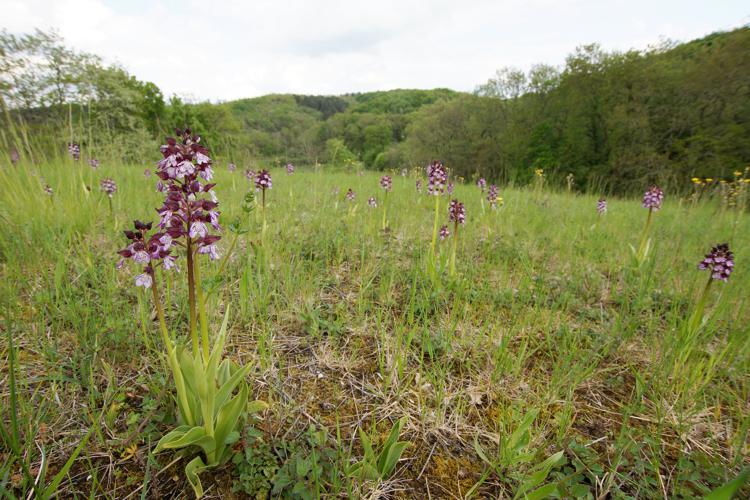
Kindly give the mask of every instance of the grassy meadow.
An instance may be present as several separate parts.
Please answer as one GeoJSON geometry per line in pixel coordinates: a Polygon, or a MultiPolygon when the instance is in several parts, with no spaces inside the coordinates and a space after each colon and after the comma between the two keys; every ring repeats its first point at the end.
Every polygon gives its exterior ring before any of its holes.
{"type": "MultiPolygon", "coordinates": [[[[226,265],[202,260],[203,285],[219,290],[207,300],[213,333],[229,308],[227,356],[252,368],[247,380],[254,399],[264,400],[269,407],[247,420],[231,461],[202,475],[206,498],[535,498],[642,498],[699,498],[729,481],[750,465],[750,271],[746,252],[750,241],[750,217],[711,200],[694,203],[667,193],[663,208],[653,215],[651,257],[639,268],[634,267],[629,245],[637,246],[647,213],[639,199],[608,199],[608,213],[597,215],[597,196],[568,193],[564,188],[499,186],[503,205],[492,211],[474,182],[457,183],[453,196],[466,204],[466,223],[459,229],[455,276],[446,271],[453,239],[438,242],[439,265],[430,262],[435,200],[414,188],[421,171],[393,175],[393,190],[385,198],[379,174],[299,167],[293,175],[272,168],[273,188],[266,193],[266,207],[243,213],[242,200],[251,187],[240,168],[233,173],[217,162],[215,180],[223,231],[219,246],[223,257],[236,238],[227,228],[238,217],[250,231],[238,236],[226,265]],[[706,324],[692,337],[683,331],[709,275],[696,266],[712,245],[727,241],[736,254],[736,270],[728,281],[712,284],[706,324]],[[347,471],[365,454],[360,428],[380,447],[396,421],[404,417],[400,439],[409,443],[389,477],[367,481],[347,471]],[[356,195],[352,203],[344,196],[350,187],[356,195]],[[554,483],[556,493],[536,489],[554,483]],[[377,199],[378,208],[367,206],[370,195],[377,199]],[[384,206],[389,228],[382,230],[384,206]]],[[[175,405],[150,293],[134,286],[135,267],[114,268],[133,219],[159,220],[154,210],[164,198],[142,172],[155,166],[102,164],[98,169],[67,159],[37,164],[4,165],[0,170],[0,286],[2,447],[0,451],[0,496],[11,498],[58,493],[61,498],[190,498],[193,494],[182,472],[185,457],[172,451],[152,452],[160,437],[175,424],[175,405]],[[111,205],[98,184],[106,176],[118,183],[111,205]]],[[[186,289],[183,276],[162,277],[165,312],[176,339],[187,339],[186,289]]],[[[448,224],[447,196],[440,198],[440,223],[448,224]]]]}

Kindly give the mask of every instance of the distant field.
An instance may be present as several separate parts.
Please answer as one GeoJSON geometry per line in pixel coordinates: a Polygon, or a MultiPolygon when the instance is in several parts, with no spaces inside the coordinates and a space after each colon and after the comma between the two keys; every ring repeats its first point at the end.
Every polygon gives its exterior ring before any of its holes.
{"type": "MultiPolygon", "coordinates": [[[[203,281],[220,289],[207,303],[213,331],[218,331],[225,310],[230,307],[227,356],[253,367],[247,380],[253,396],[270,404],[247,427],[230,463],[201,475],[207,498],[239,498],[278,487],[274,497],[513,498],[550,456],[563,451],[544,479],[567,498],[699,498],[750,466],[750,217],[713,201],[694,203],[667,195],[652,224],[652,256],[640,270],[634,269],[629,244],[637,247],[647,212],[636,199],[608,199],[608,213],[598,216],[595,196],[499,186],[504,205],[492,211],[474,182],[457,183],[453,196],[466,204],[466,223],[460,227],[454,278],[446,270],[453,240],[438,242],[440,270],[429,264],[435,199],[415,190],[416,173],[394,176],[387,203],[377,173],[336,173],[300,168],[292,175],[273,168],[273,188],[266,193],[266,233],[260,243],[261,207],[256,207],[225,268],[203,260],[203,281]],[[390,478],[366,482],[345,471],[365,454],[357,428],[370,433],[377,448],[400,417],[406,417],[400,439],[409,443],[390,478]],[[706,306],[711,318],[691,344],[681,334],[709,275],[696,266],[713,245],[725,242],[735,251],[736,269],[727,283],[714,283],[706,306]],[[383,231],[383,207],[387,204],[388,230],[383,231]],[[509,440],[526,419],[530,427],[509,440]],[[352,203],[344,197],[350,187],[356,195],[352,203]],[[367,206],[372,195],[379,207],[367,206]]],[[[3,306],[0,388],[4,444],[0,451],[0,497],[27,493],[41,472],[48,484],[87,434],[89,440],[59,484],[60,497],[181,498],[193,495],[182,472],[186,461],[171,451],[151,454],[160,437],[174,426],[175,406],[150,294],[133,286],[135,268],[114,269],[132,219],[155,220],[163,195],[155,191],[156,177],[144,178],[144,166],[104,165],[97,169],[70,161],[0,168],[0,302],[3,306]],[[107,176],[118,183],[111,208],[98,183],[107,176]],[[9,447],[14,412],[20,436],[20,451],[9,447]],[[12,399],[9,365],[14,358],[16,395],[12,399]],[[10,356],[9,337],[18,351],[10,356]]],[[[234,238],[228,225],[237,217],[248,222],[240,203],[251,186],[240,168],[232,174],[221,164],[214,177],[224,231],[219,247],[223,255],[234,238]]],[[[184,276],[174,275],[162,290],[173,336],[188,341],[184,276]]],[[[441,198],[440,224],[448,224],[447,196],[441,198]]]]}

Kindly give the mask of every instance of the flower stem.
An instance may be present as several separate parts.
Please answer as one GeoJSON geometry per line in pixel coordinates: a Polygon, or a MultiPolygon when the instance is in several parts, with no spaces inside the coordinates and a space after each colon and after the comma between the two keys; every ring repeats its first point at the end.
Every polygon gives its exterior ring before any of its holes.
{"type": "Polygon", "coordinates": [[[455,277],[456,267],[456,258],[458,238],[458,223],[457,220],[454,224],[454,229],[452,251],[450,265],[450,275],[455,277]]]}
{"type": "Polygon", "coordinates": [[[711,275],[709,274],[708,280],[704,288],[688,323],[688,336],[692,337],[698,330],[702,324],[704,319],[704,312],[713,279],[711,275]]]}
{"type": "Polygon", "coordinates": [[[197,333],[196,316],[195,286],[194,269],[194,258],[192,244],[192,238],[188,237],[186,246],[187,248],[187,261],[188,283],[189,318],[189,327],[193,350],[193,354],[196,358],[199,353],[199,346],[197,333]]]}
{"type": "Polygon", "coordinates": [[[387,227],[387,219],[388,197],[388,191],[385,191],[384,197],[383,210],[382,228],[384,231],[387,227]]]}
{"type": "Polygon", "coordinates": [[[435,211],[434,224],[432,240],[431,245],[431,252],[434,257],[435,252],[435,248],[437,239],[439,219],[439,197],[435,195],[435,211]]]}
{"type": "Polygon", "coordinates": [[[652,221],[653,212],[653,208],[649,208],[649,210],[646,223],[643,230],[637,256],[639,263],[645,260],[646,255],[646,249],[648,238],[649,231],[652,221]]]}
{"type": "Polygon", "coordinates": [[[204,361],[207,365],[210,354],[208,331],[208,324],[206,312],[206,305],[203,296],[200,267],[200,259],[194,259],[194,273],[195,289],[197,297],[198,311],[201,328],[201,337],[204,361]]]}
{"type": "Polygon", "coordinates": [[[153,282],[151,287],[155,306],[157,311],[157,316],[159,320],[161,336],[167,351],[167,356],[170,367],[172,370],[183,419],[187,425],[194,426],[194,421],[187,398],[185,381],[184,381],[177,358],[174,345],[169,336],[165,318],[159,295],[156,273],[153,274],[153,282]]]}

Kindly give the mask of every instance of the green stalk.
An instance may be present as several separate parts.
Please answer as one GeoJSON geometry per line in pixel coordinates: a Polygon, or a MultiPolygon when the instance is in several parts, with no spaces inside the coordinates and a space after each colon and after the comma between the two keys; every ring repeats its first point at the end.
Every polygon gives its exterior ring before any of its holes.
{"type": "Polygon", "coordinates": [[[266,209],[265,194],[266,190],[262,188],[261,193],[262,191],[262,229],[261,233],[262,237],[262,241],[264,240],[263,236],[265,235],[267,225],[266,222],[266,209]]]}
{"type": "Polygon", "coordinates": [[[439,196],[435,196],[435,211],[434,224],[432,240],[431,245],[431,252],[434,257],[435,254],[435,248],[437,239],[439,219],[439,196]]]}
{"type": "Polygon", "coordinates": [[[384,231],[387,227],[387,218],[388,196],[388,192],[386,189],[384,197],[383,210],[382,228],[384,231]]]}
{"type": "Polygon", "coordinates": [[[450,266],[450,275],[455,277],[456,267],[456,258],[458,238],[458,220],[454,224],[454,229],[452,250],[450,266]]]}
{"type": "Polygon", "coordinates": [[[649,231],[652,221],[653,208],[649,208],[649,210],[646,223],[643,230],[639,247],[638,254],[637,254],[639,262],[645,258],[645,254],[649,231]]]}
{"type": "Polygon", "coordinates": [[[688,323],[688,336],[691,337],[695,334],[703,323],[705,307],[708,299],[711,286],[713,280],[709,269],[709,275],[708,280],[704,288],[688,323]]]}
{"type": "Polygon", "coordinates": [[[158,290],[158,285],[156,279],[156,273],[154,273],[152,287],[151,286],[154,301],[160,326],[160,330],[167,353],[168,361],[172,370],[178,397],[183,413],[183,417],[187,425],[194,426],[194,421],[187,398],[186,387],[176,354],[174,345],[169,337],[164,314],[160,300],[158,290]]]}
{"type": "Polygon", "coordinates": [[[206,306],[205,301],[203,298],[203,292],[201,284],[200,259],[194,259],[194,284],[197,297],[198,311],[201,328],[201,335],[204,363],[207,364],[210,354],[209,346],[208,325],[206,314],[206,306]]]}
{"type": "Polygon", "coordinates": [[[197,359],[199,352],[199,345],[197,332],[196,317],[195,283],[194,272],[194,258],[192,246],[192,240],[189,236],[186,240],[187,254],[188,289],[189,313],[189,327],[193,350],[193,354],[197,359]]]}

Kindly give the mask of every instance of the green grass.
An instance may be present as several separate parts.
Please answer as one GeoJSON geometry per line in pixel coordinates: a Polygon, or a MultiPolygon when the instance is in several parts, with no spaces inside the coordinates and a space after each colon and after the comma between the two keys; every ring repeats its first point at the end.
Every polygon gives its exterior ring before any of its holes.
{"type": "MultiPolygon", "coordinates": [[[[636,245],[647,213],[637,200],[609,199],[609,214],[596,216],[596,197],[501,187],[502,209],[483,211],[477,186],[457,185],[454,195],[466,203],[467,223],[461,228],[455,278],[448,278],[449,241],[439,243],[441,270],[430,265],[429,249],[433,226],[434,200],[415,192],[413,177],[394,176],[388,203],[389,232],[382,232],[382,207],[368,208],[367,197],[384,198],[376,176],[299,169],[293,176],[273,169],[274,188],[267,193],[267,230],[261,241],[259,209],[251,215],[251,231],[240,238],[209,305],[216,332],[225,306],[231,301],[229,357],[254,366],[250,379],[254,399],[263,399],[271,405],[254,424],[259,452],[241,459],[204,477],[207,497],[230,496],[232,481],[269,486],[257,471],[297,470],[312,496],[366,496],[378,491],[396,497],[455,498],[513,496],[547,458],[562,450],[565,464],[552,467],[546,482],[558,482],[568,496],[625,498],[698,497],[734,478],[750,461],[750,312],[748,308],[750,217],[709,202],[692,205],[668,196],[652,227],[653,257],[639,272],[632,267],[629,244],[636,245]],[[401,439],[411,442],[390,478],[378,484],[348,477],[345,470],[364,456],[357,428],[384,441],[394,422],[407,416],[401,439]],[[737,267],[729,282],[714,285],[708,307],[712,317],[695,340],[681,334],[708,276],[695,267],[710,246],[726,240],[735,252],[737,267]],[[536,415],[516,450],[507,443],[529,415],[536,415]],[[354,207],[343,198],[350,186],[357,193],[354,207]],[[296,470],[290,459],[310,465],[296,470]]],[[[115,270],[116,251],[126,245],[122,232],[133,219],[153,220],[161,198],[140,166],[104,165],[99,169],[61,161],[0,169],[0,299],[4,342],[1,348],[0,400],[3,430],[0,463],[0,496],[24,496],[44,470],[47,484],[63,469],[59,490],[63,497],[155,498],[188,496],[191,490],[180,473],[185,461],[170,453],[149,453],[174,420],[174,408],[149,295],[132,285],[136,269],[115,270]],[[97,184],[105,176],[119,183],[112,210],[97,184]],[[63,467],[90,430],[89,440],[67,472],[63,467]],[[46,182],[55,190],[51,198],[42,191],[46,182]]],[[[231,175],[223,165],[215,175],[223,225],[244,214],[239,206],[249,184],[239,171],[231,175]]],[[[185,337],[187,314],[183,276],[173,276],[166,309],[178,337],[185,337]]],[[[203,274],[210,282],[219,264],[203,264],[203,274]]],[[[226,231],[221,249],[228,247],[233,235],[226,231]]],[[[447,197],[439,214],[447,224],[447,197]]]]}

